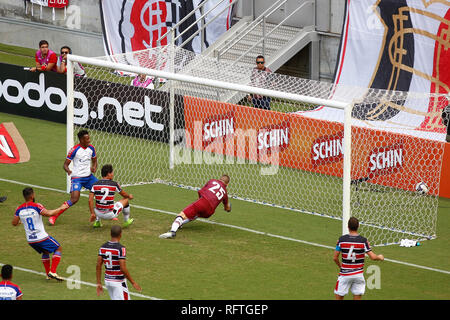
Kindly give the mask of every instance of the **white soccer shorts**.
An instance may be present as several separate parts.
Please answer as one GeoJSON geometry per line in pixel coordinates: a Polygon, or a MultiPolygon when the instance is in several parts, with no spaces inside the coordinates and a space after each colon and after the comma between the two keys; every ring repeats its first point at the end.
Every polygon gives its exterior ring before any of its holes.
{"type": "Polygon", "coordinates": [[[365,291],[365,280],[362,272],[358,274],[344,276],[339,274],[334,293],[340,296],[344,296],[348,294],[349,288],[353,295],[364,295],[365,291]]]}
{"type": "Polygon", "coordinates": [[[114,206],[113,210],[109,211],[105,211],[94,208],[94,211],[97,217],[101,219],[108,220],[110,220],[114,218],[117,218],[120,212],[122,212],[123,208],[123,204],[120,202],[116,202],[114,205],[114,206]]]}
{"type": "Polygon", "coordinates": [[[105,286],[107,289],[111,300],[131,300],[128,289],[126,280],[122,281],[109,281],[105,280],[105,286]]]}

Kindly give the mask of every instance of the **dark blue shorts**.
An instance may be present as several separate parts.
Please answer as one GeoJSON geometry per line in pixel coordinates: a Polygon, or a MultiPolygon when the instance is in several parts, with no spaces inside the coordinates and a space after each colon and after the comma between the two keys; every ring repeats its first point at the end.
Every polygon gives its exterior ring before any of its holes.
{"type": "Polygon", "coordinates": [[[60,245],[57,240],[50,236],[39,242],[31,243],[28,244],[39,253],[43,253],[45,252],[52,253],[56,251],[60,246],[60,245]]]}
{"type": "Polygon", "coordinates": [[[77,191],[81,191],[82,187],[83,187],[88,190],[90,190],[91,189],[93,184],[98,180],[92,173],[90,176],[86,177],[72,178],[71,183],[71,188],[70,192],[77,191]]]}

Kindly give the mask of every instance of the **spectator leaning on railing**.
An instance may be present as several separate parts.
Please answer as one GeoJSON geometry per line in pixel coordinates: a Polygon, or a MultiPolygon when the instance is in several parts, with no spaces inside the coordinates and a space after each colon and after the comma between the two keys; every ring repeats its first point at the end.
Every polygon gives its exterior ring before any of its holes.
{"type": "MultiPolygon", "coordinates": [[[[272,72],[269,68],[265,67],[265,60],[264,56],[260,55],[256,58],[256,66],[252,72],[250,85],[261,88],[266,88],[269,84],[269,79],[271,76],[272,72]]],[[[247,100],[252,103],[254,107],[262,109],[270,110],[271,97],[269,97],[255,94],[247,95],[247,100]]]]}
{"type": "Polygon", "coordinates": [[[29,69],[33,72],[38,71],[52,71],[57,72],[57,57],[56,53],[49,49],[49,43],[45,40],[41,40],[39,43],[39,50],[37,50],[35,56],[36,66],[29,69]]]}
{"type": "MultiPolygon", "coordinates": [[[[72,52],[71,48],[67,46],[63,46],[60,50],[60,56],[57,61],[57,72],[65,74],[67,71],[67,56],[68,54],[72,54],[72,52]]],[[[84,67],[79,63],[77,62],[73,64],[74,66],[74,75],[83,77],[85,76],[85,72],[84,67]]]]}

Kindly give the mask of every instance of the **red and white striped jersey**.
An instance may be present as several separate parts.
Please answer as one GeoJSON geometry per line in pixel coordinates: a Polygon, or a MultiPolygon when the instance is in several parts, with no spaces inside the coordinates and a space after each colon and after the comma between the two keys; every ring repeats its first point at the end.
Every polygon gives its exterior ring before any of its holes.
{"type": "Polygon", "coordinates": [[[100,247],[98,255],[102,257],[105,268],[105,281],[123,281],[125,278],[125,276],[120,269],[120,259],[126,259],[126,248],[118,242],[108,241],[100,247]]]}
{"type": "Polygon", "coordinates": [[[351,235],[347,234],[340,237],[337,243],[336,247],[336,251],[340,251],[342,255],[342,262],[340,271],[340,275],[352,275],[362,273],[364,269],[365,254],[371,250],[370,244],[367,239],[359,235],[351,235]]]}
{"type": "Polygon", "coordinates": [[[100,210],[107,211],[113,210],[114,206],[114,197],[116,192],[120,193],[122,190],[119,184],[113,180],[105,179],[101,179],[94,183],[90,191],[90,192],[94,193],[95,203],[95,207],[100,210]]]}

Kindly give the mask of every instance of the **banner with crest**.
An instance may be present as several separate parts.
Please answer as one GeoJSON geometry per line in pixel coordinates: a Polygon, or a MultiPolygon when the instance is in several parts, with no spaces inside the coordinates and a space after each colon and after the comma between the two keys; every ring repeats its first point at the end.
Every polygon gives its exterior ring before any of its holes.
{"type": "MultiPolygon", "coordinates": [[[[331,97],[344,101],[351,101],[359,89],[361,102],[369,94],[367,88],[407,92],[407,95],[390,96],[390,103],[364,103],[356,104],[353,113],[353,117],[359,119],[362,125],[370,126],[371,121],[384,121],[388,127],[408,128],[408,134],[418,134],[424,131],[436,133],[436,139],[443,141],[445,130],[441,120],[442,109],[449,104],[449,97],[444,95],[438,96],[432,94],[449,94],[450,83],[450,1],[444,0],[347,0],[338,61],[334,81],[336,87],[331,97]],[[416,93],[430,93],[430,98],[420,103],[410,101],[407,96],[416,93]]],[[[342,119],[342,111],[328,108],[320,108],[304,115],[329,120],[342,119]]]]}

